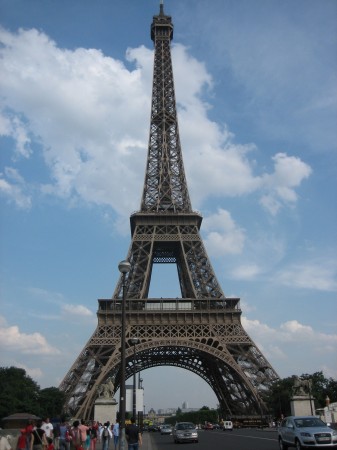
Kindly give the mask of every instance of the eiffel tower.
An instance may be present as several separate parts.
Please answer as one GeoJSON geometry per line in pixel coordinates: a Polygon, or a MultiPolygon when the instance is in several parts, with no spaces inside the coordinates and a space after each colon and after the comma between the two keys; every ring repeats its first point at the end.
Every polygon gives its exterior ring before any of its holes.
{"type": "MultiPolygon", "coordinates": [[[[171,17],[165,14],[162,0],[159,14],[154,16],[151,28],[151,38],[154,43],[154,65],[151,116],[146,172],[140,211],[131,215],[130,220],[132,238],[127,258],[131,265],[131,269],[126,278],[126,314],[125,333],[126,380],[139,371],[158,366],[174,366],[186,369],[198,375],[207,382],[217,397],[223,417],[246,414],[262,414],[267,411],[263,394],[278,375],[246,332],[241,323],[240,298],[226,298],[216,277],[199,232],[202,221],[201,215],[192,210],[184,169],[179,135],[171,54],[171,41],[173,37],[173,26],[171,17]],[[181,291],[181,298],[148,298],[153,264],[176,264],[181,291]],[[130,338],[139,338],[135,360],[130,338]]],[[[98,386],[110,378],[114,379],[116,390],[121,384],[121,338],[123,286],[123,275],[120,275],[112,299],[98,299],[98,326],[61,383],[60,388],[65,394],[67,407],[75,416],[89,419],[93,417],[93,408],[98,386]]]]}

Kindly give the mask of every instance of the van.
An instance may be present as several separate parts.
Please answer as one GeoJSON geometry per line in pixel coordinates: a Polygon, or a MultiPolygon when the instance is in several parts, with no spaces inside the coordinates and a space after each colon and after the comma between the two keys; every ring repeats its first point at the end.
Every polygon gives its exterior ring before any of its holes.
{"type": "Polygon", "coordinates": [[[233,431],[233,423],[230,421],[225,421],[223,426],[223,430],[225,431],[230,430],[228,431],[233,431]]]}

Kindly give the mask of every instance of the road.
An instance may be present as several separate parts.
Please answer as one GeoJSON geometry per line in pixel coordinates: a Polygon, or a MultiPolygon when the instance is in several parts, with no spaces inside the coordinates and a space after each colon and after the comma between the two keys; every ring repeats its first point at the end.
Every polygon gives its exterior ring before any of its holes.
{"type": "MultiPolygon", "coordinates": [[[[182,444],[186,450],[214,450],[218,449],[229,450],[278,450],[277,431],[267,431],[252,429],[235,429],[231,431],[226,432],[218,430],[208,431],[199,431],[199,444],[182,444]]],[[[160,435],[160,433],[149,433],[150,441],[152,446],[152,450],[176,450],[181,447],[175,444],[174,445],[172,436],[160,435]]]]}

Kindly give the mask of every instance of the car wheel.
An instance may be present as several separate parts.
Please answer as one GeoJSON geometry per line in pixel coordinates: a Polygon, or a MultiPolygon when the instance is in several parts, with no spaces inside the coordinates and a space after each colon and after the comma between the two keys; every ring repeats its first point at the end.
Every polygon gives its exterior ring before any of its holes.
{"type": "Polygon", "coordinates": [[[287,450],[288,448],[288,446],[283,442],[282,438],[279,438],[279,446],[280,450],[287,450]]]}
{"type": "Polygon", "coordinates": [[[295,445],[296,450],[302,450],[303,447],[302,446],[299,440],[296,440],[295,445]]]}

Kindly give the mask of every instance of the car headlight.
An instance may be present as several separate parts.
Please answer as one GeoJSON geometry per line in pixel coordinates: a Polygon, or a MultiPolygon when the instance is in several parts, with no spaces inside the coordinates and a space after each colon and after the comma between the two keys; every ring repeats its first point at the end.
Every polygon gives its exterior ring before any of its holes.
{"type": "Polygon", "coordinates": [[[335,430],[332,431],[332,436],[337,436],[337,431],[335,430]]]}
{"type": "Polygon", "coordinates": [[[300,435],[306,437],[311,437],[311,434],[307,432],[301,432],[300,435]]]}

